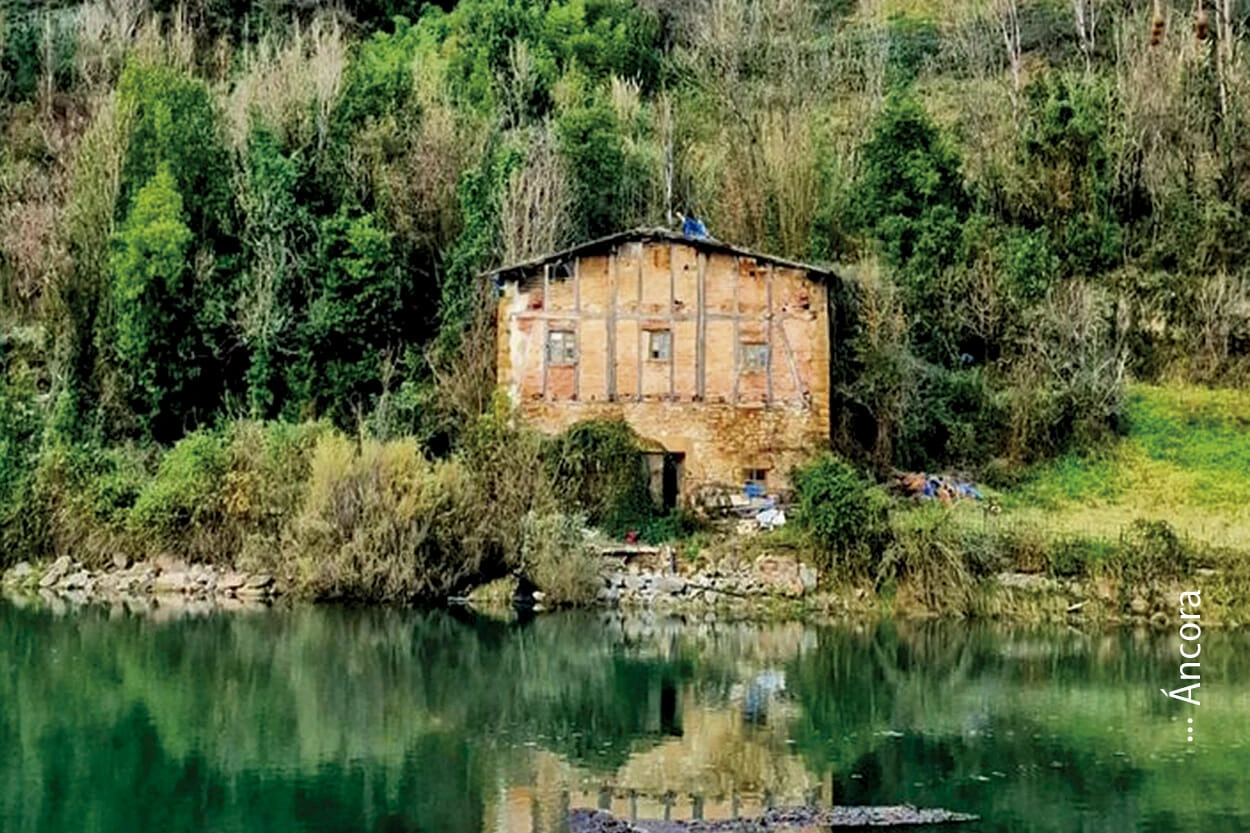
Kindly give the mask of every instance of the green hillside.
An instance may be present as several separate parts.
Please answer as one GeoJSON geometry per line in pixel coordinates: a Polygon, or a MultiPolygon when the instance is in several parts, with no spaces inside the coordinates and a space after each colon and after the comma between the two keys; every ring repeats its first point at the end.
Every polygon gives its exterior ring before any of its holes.
{"type": "Polygon", "coordinates": [[[560,505],[556,488],[510,489],[508,471],[542,469],[540,444],[491,408],[494,381],[486,268],[626,228],[669,224],[678,212],[699,216],[721,240],[838,268],[834,451],[865,471],[962,469],[999,483],[1032,478],[1005,498],[1012,514],[1110,530],[1130,517],[1183,507],[1196,533],[1231,540],[1240,534],[1239,427],[1200,416],[1235,411],[1240,394],[1198,392],[1246,385],[1250,339],[1246,279],[1250,248],[1250,80],[1243,41],[1250,3],[1240,0],[1200,12],[1186,2],[855,2],[851,0],[351,0],[342,6],[244,0],[137,3],[2,1],[0,9],[0,530],[5,562],[72,551],[89,560],[186,548],[207,559],[270,552],[300,510],[308,537],[328,523],[342,535],[316,541],[354,565],[379,541],[408,558],[449,558],[448,579],[517,560],[523,517],[596,508],[560,505]],[[360,501],[406,507],[403,536],[370,526],[393,510],[340,514],[336,496],[377,475],[408,484],[360,501]],[[436,539],[475,542],[467,566],[423,536],[425,514],[451,493],[461,514],[436,539]],[[256,483],[301,484],[307,477],[323,486],[279,495],[263,510],[256,483]],[[508,508],[484,529],[475,501],[508,508]],[[359,437],[354,458],[338,438],[359,437]]]}

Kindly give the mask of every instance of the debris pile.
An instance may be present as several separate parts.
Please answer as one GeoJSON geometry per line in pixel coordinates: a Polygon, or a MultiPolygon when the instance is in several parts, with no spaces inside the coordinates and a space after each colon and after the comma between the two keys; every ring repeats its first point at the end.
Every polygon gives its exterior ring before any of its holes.
{"type": "Polygon", "coordinates": [[[921,472],[900,472],[895,474],[893,487],[896,492],[902,496],[918,501],[936,500],[944,505],[950,505],[962,500],[969,499],[981,501],[983,496],[979,488],[969,480],[947,475],[932,475],[921,472]]]}

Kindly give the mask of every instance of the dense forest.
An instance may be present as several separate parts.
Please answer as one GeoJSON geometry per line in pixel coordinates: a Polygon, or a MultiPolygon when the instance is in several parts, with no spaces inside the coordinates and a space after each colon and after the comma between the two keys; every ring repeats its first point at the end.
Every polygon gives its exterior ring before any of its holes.
{"type": "MultiPolygon", "coordinates": [[[[1121,431],[1126,379],[1240,386],[1250,377],[1250,323],[1245,256],[1250,247],[1250,81],[1242,43],[1250,2],[1147,0],[532,0],[355,0],[338,7],[283,0],[94,0],[85,4],[5,0],[0,8],[0,347],[0,495],[7,540],[46,540],[88,513],[107,528],[139,524],[152,473],[231,469],[238,422],[264,422],[269,438],[307,422],[384,443],[402,438],[435,459],[483,441],[474,421],[490,404],[487,267],[633,226],[671,224],[677,211],[700,216],[717,238],[783,256],[839,265],[836,446],[869,467],[960,465],[1002,475],[1069,449],[1094,447],[1121,431]],[[58,489],[76,478],[94,484],[71,512],[58,489]],[[177,459],[159,453],[189,434],[194,440],[177,459]]],[[[198,498],[163,496],[194,515],[198,498]]]]}

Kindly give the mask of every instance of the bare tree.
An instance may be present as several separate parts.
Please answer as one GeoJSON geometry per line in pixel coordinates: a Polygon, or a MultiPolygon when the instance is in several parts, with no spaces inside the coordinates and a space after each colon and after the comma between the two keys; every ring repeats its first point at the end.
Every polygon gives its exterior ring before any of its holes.
{"type": "Polygon", "coordinates": [[[1096,51],[1096,31],[1103,4],[1101,0],[1073,0],[1074,17],[1078,40],[1078,44],[1084,58],[1087,72],[1091,70],[1096,51]]]}
{"type": "Polygon", "coordinates": [[[1229,87],[1233,77],[1236,41],[1235,24],[1235,12],[1232,0],[1214,0],[1216,30],[1215,47],[1215,61],[1221,116],[1227,118],[1229,111],[1229,87]]]}
{"type": "Polygon", "coordinates": [[[568,174],[550,126],[546,125],[536,131],[525,166],[513,174],[502,199],[501,223],[505,262],[515,262],[537,255],[557,250],[565,243],[569,232],[569,221],[573,200],[568,174]]]}
{"type": "Polygon", "coordinates": [[[1011,77],[1013,111],[1019,109],[1019,94],[1022,84],[1022,41],[1018,2],[1014,0],[994,0],[994,8],[997,15],[1006,50],[1011,77]]]}

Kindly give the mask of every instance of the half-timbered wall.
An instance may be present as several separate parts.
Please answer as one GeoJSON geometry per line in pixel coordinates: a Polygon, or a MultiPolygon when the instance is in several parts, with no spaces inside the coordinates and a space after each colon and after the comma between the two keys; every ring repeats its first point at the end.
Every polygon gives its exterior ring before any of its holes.
{"type": "Polygon", "coordinates": [[[827,441],[829,334],[825,287],[801,270],[670,240],[624,242],[609,250],[543,266],[504,287],[500,308],[499,379],[526,415],[543,429],[555,432],[583,419],[622,417],[643,437],[685,456],[683,493],[707,484],[736,485],[748,470],[768,470],[770,485],[783,486],[790,467],[827,441]]]}

